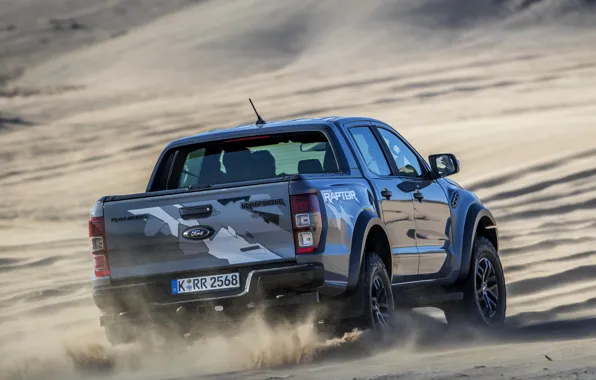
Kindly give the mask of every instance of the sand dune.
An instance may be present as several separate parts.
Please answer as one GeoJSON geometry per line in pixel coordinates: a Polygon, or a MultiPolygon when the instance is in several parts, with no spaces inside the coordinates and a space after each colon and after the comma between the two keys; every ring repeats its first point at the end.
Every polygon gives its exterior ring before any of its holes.
{"type": "Polygon", "coordinates": [[[0,119],[0,333],[1,349],[8,359],[25,349],[31,353],[37,337],[44,336],[50,341],[104,342],[89,294],[90,263],[87,250],[86,223],[89,207],[102,195],[142,191],[161,148],[172,139],[210,129],[252,122],[254,117],[246,99],[252,96],[265,119],[334,115],[370,115],[392,124],[425,155],[442,151],[454,152],[462,162],[462,173],[453,178],[474,191],[492,209],[500,225],[502,255],[510,296],[509,316],[512,328],[535,324],[562,323],[596,317],[596,220],[593,216],[596,205],[596,49],[596,12],[590,2],[577,0],[511,1],[417,0],[387,1],[277,1],[255,0],[206,1],[110,1],[92,7],[79,0],[13,2],[0,0],[0,119]],[[49,19],[75,19],[89,29],[52,30],[49,19]]]}

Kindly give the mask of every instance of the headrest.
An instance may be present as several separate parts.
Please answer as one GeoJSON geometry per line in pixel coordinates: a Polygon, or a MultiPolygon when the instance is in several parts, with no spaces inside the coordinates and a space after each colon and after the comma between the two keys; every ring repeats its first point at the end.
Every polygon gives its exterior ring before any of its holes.
{"type": "Polygon", "coordinates": [[[315,159],[307,159],[299,161],[298,166],[298,171],[300,174],[313,173],[321,173],[323,172],[323,168],[319,160],[315,159]]]}
{"type": "Polygon", "coordinates": [[[248,164],[250,161],[250,151],[246,148],[241,149],[229,151],[225,151],[223,156],[222,161],[227,170],[233,166],[236,166],[244,164],[248,164]]]}

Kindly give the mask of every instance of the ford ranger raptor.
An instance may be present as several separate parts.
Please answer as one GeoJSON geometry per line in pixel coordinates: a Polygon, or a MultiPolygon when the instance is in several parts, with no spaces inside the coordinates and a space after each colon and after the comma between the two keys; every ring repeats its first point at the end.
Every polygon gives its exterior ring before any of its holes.
{"type": "Polygon", "coordinates": [[[476,196],[447,177],[459,172],[459,162],[453,154],[429,155],[428,162],[390,125],[368,117],[334,117],[265,122],[260,118],[255,124],[205,132],[168,143],[159,157],[144,193],[101,197],[92,209],[88,226],[93,268],[92,280],[94,301],[101,313],[100,321],[110,342],[117,344],[135,341],[150,326],[172,326],[174,332],[187,335],[192,326],[209,326],[217,322],[233,323],[254,310],[285,310],[294,315],[311,307],[321,311],[321,324],[332,326],[360,326],[382,335],[394,329],[396,312],[400,308],[437,307],[444,311],[448,324],[466,324],[491,329],[503,325],[506,312],[506,286],[498,253],[499,245],[496,220],[476,196]]]}

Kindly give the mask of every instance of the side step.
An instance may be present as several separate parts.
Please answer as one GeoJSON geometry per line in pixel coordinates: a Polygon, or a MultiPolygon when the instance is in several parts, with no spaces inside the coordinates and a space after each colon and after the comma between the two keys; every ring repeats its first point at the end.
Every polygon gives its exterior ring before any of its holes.
{"type": "Polygon", "coordinates": [[[421,294],[417,292],[413,294],[402,292],[395,292],[395,302],[396,306],[400,306],[412,308],[423,307],[437,307],[445,303],[461,301],[463,298],[463,292],[430,292],[421,294]]]}

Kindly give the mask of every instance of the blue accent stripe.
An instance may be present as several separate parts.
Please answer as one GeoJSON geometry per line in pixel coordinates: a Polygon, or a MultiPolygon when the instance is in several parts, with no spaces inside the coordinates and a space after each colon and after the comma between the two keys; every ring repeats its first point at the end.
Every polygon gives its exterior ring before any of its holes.
{"type": "Polygon", "coordinates": [[[172,280],[171,283],[172,294],[178,294],[177,280],[172,280]]]}

